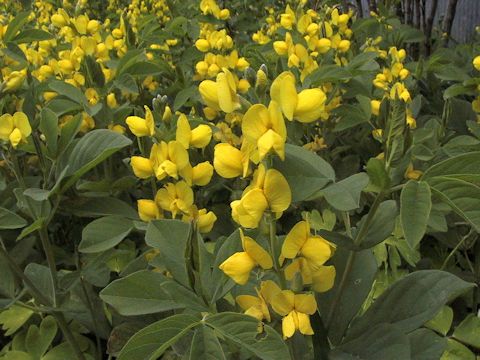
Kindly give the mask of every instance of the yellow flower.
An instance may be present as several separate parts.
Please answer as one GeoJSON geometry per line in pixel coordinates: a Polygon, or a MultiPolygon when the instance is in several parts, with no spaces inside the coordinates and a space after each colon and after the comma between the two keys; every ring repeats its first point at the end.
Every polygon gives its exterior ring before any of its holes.
{"type": "Polygon", "coordinates": [[[242,132],[246,140],[255,145],[258,149],[260,162],[272,149],[283,161],[285,157],[285,144],[287,132],[282,114],[279,106],[275,101],[271,101],[269,105],[268,109],[262,104],[258,104],[251,106],[245,114],[242,121],[242,132]]]}
{"type": "Polygon", "coordinates": [[[287,182],[281,173],[274,169],[265,170],[264,166],[261,163],[254,175],[252,182],[244,191],[240,200],[236,200],[231,203],[232,213],[232,218],[243,227],[250,228],[256,228],[262,218],[264,211],[268,209],[274,213],[277,218],[281,216],[282,212],[288,208],[291,202],[291,191],[287,182]]]}
{"type": "Polygon", "coordinates": [[[227,143],[220,143],[215,146],[214,151],[214,167],[217,173],[221,176],[225,178],[233,178],[241,176],[243,173],[243,167],[242,162],[243,156],[241,151],[233,146],[227,143]]]}
{"type": "Polygon", "coordinates": [[[198,125],[195,129],[191,130],[190,124],[187,118],[184,114],[180,114],[177,122],[176,139],[181,144],[187,149],[191,146],[197,148],[205,148],[210,142],[212,135],[212,131],[210,126],[204,124],[198,125]]]}
{"type": "Polygon", "coordinates": [[[240,107],[238,96],[236,93],[237,87],[235,79],[231,72],[224,67],[222,72],[218,74],[215,82],[211,80],[205,80],[200,83],[199,90],[204,103],[209,107],[218,111],[221,110],[227,113],[233,112],[240,107]]]}
{"type": "Polygon", "coordinates": [[[118,105],[116,98],[114,93],[109,93],[106,98],[107,106],[112,109],[117,107],[118,105]]]}
{"type": "Polygon", "coordinates": [[[145,119],[137,116],[131,116],[127,117],[126,122],[129,128],[134,135],[138,137],[147,136],[153,136],[155,133],[155,127],[154,118],[152,113],[150,109],[145,105],[145,119]]]}
{"type": "Polygon", "coordinates": [[[198,229],[201,233],[207,233],[211,231],[217,219],[216,215],[211,211],[207,211],[207,209],[202,209],[198,210],[194,204],[188,214],[184,214],[181,221],[189,222],[193,220],[195,221],[198,229]]]}
{"type": "Polygon", "coordinates": [[[480,56],[476,56],[473,61],[472,63],[473,63],[474,68],[478,71],[480,71],[480,56]]]}
{"type": "Polygon", "coordinates": [[[167,183],[163,188],[158,190],[155,199],[156,204],[161,208],[172,213],[172,217],[175,218],[178,212],[180,212],[188,214],[193,203],[194,198],[192,189],[188,185],[185,181],[180,181],[175,184],[171,183],[167,183]]]}
{"type": "Polygon", "coordinates": [[[371,111],[373,115],[378,116],[379,114],[380,109],[381,101],[377,100],[371,100],[371,111]]]}
{"type": "Polygon", "coordinates": [[[330,50],[331,46],[331,40],[327,38],[322,38],[318,40],[317,45],[317,49],[321,54],[325,54],[326,53],[330,50]]]}
{"type": "Polygon", "coordinates": [[[265,319],[269,322],[271,321],[270,311],[269,313],[268,305],[277,294],[281,292],[281,290],[276,283],[271,280],[267,280],[262,282],[260,286],[260,290],[256,289],[257,296],[247,295],[240,295],[236,297],[236,301],[241,308],[245,311],[245,314],[249,315],[261,321],[265,319]]]}
{"type": "Polygon", "coordinates": [[[27,69],[22,69],[24,70],[16,71],[12,71],[9,75],[4,78],[4,90],[7,91],[13,91],[19,88],[23,83],[25,79],[27,74],[27,69]]]}
{"type": "Polygon", "coordinates": [[[283,317],[282,322],[282,330],[284,339],[292,337],[296,330],[305,335],[313,335],[313,330],[311,326],[309,314],[310,315],[314,314],[317,309],[317,304],[315,298],[312,294],[295,294],[290,290],[283,290],[273,297],[271,304],[274,311],[283,317]]]}
{"type": "Polygon", "coordinates": [[[250,273],[257,265],[265,269],[270,269],[274,265],[270,254],[251,238],[247,236],[244,236],[243,232],[240,228],[240,233],[242,244],[243,252],[237,252],[224,261],[219,267],[226,275],[230,277],[238,284],[243,285],[247,283],[250,273]]]}
{"type": "Polygon", "coordinates": [[[206,52],[210,50],[210,44],[208,40],[204,39],[199,39],[195,42],[195,46],[198,50],[202,52],[206,52]]]}
{"type": "Polygon", "coordinates": [[[319,236],[312,236],[308,222],[302,221],[295,225],[287,235],[283,244],[280,257],[280,263],[283,263],[284,259],[296,259],[284,269],[287,280],[292,280],[297,273],[300,273],[303,283],[306,285],[312,284],[314,291],[323,292],[329,290],[333,285],[335,274],[335,268],[332,266],[323,266],[326,261],[333,255],[334,247],[328,241],[319,236]]]}
{"type": "Polygon", "coordinates": [[[13,116],[9,114],[4,114],[0,116],[0,139],[6,141],[10,141],[11,145],[15,148],[22,142],[26,142],[27,137],[31,134],[32,130],[27,117],[25,113],[21,112],[15,112],[13,116]]]}
{"type": "Polygon", "coordinates": [[[270,89],[271,98],[279,104],[283,113],[288,120],[292,120],[294,118],[301,122],[306,123],[312,122],[318,119],[325,110],[326,95],[322,90],[318,88],[302,90],[300,93],[297,93],[295,85],[295,75],[288,71],[280,74],[273,82],[270,89]]]}
{"type": "Polygon", "coordinates": [[[144,199],[139,199],[137,202],[139,216],[142,221],[148,222],[148,221],[161,218],[160,212],[157,205],[154,200],[144,199]]]}
{"type": "Polygon", "coordinates": [[[153,145],[150,154],[150,161],[152,164],[153,170],[157,179],[161,180],[168,176],[178,179],[178,173],[180,172],[189,165],[189,159],[187,151],[178,141],[170,141],[168,144],[162,141],[161,143],[157,143],[153,145]]]}
{"type": "Polygon", "coordinates": [[[154,170],[151,162],[150,159],[145,158],[140,156],[132,156],[131,159],[131,165],[134,173],[137,177],[142,179],[146,179],[152,176],[154,176],[154,170]]]}

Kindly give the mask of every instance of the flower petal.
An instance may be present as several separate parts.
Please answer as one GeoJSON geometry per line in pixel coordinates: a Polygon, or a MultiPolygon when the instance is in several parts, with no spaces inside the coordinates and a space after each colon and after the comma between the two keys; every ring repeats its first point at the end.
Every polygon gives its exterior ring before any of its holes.
{"type": "Polygon", "coordinates": [[[335,281],[336,271],[334,266],[321,266],[313,273],[312,278],[312,287],[314,291],[319,292],[325,292],[329,290],[333,287],[335,281]]]}
{"type": "Polygon", "coordinates": [[[219,267],[226,275],[230,277],[238,284],[242,285],[247,284],[250,272],[255,266],[255,261],[245,252],[237,252],[224,261],[219,267]]]}
{"type": "Polygon", "coordinates": [[[266,173],[265,177],[264,188],[265,196],[268,201],[269,208],[274,212],[282,212],[286,210],[290,205],[291,201],[291,191],[287,181],[283,175],[278,171],[274,169],[269,169],[266,173]]]}
{"type": "Polygon", "coordinates": [[[291,259],[295,258],[310,235],[310,232],[307,221],[300,221],[293,227],[287,235],[282,246],[281,254],[285,258],[291,259]]]}

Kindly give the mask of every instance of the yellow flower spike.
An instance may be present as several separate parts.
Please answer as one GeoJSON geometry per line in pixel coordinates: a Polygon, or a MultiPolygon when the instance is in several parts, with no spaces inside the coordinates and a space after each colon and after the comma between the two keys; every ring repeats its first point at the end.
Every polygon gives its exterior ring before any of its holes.
{"type": "Polygon", "coordinates": [[[227,143],[220,143],[215,146],[214,151],[214,166],[215,170],[218,174],[224,178],[233,178],[241,176],[243,174],[242,157],[242,152],[238,149],[231,145],[227,143]]]}
{"type": "Polygon", "coordinates": [[[282,323],[282,330],[284,339],[291,337],[297,330],[304,335],[313,335],[313,330],[311,327],[309,315],[314,314],[317,308],[315,297],[311,294],[295,294],[289,290],[283,290],[274,297],[271,304],[274,311],[283,316],[282,323]]]}
{"type": "Polygon", "coordinates": [[[146,179],[152,177],[150,176],[154,176],[154,172],[152,164],[150,160],[150,159],[145,158],[140,156],[132,156],[131,159],[131,165],[134,173],[136,177],[143,179],[146,179]]]}
{"type": "Polygon", "coordinates": [[[260,161],[272,150],[284,161],[285,154],[286,129],[282,114],[278,105],[275,101],[271,101],[269,105],[268,109],[262,104],[258,104],[251,106],[244,116],[242,122],[242,131],[247,141],[255,144],[258,148],[260,161]]]}
{"type": "Polygon", "coordinates": [[[22,69],[24,70],[16,71],[12,71],[8,76],[4,77],[4,87],[3,87],[5,91],[12,91],[16,90],[21,87],[25,79],[27,74],[27,69],[22,69]]]}
{"type": "Polygon", "coordinates": [[[213,175],[213,166],[207,161],[205,161],[193,167],[192,172],[192,182],[194,185],[203,186],[207,185],[210,181],[213,175]]]}
{"type": "Polygon", "coordinates": [[[240,233],[242,244],[243,252],[237,252],[225,260],[219,267],[226,275],[230,277],[238,284],[242,285],[247,284],[250,273],[254,267],[259,266],[265,269],[270,269],[273,265],[272,259],[268,252],[259,245],[251,238],[244,235],[242,230],[240,228],[240,233]]]}
{"type": "Polygon", "coordinates": [[[193,204],[194,197],[192,189],[188,185],[185,181],[180,181],[175,184],[171,183],[167,183],[163,188],[158,190],[155,197],[155,201],[159,207],[163,209],[172,213],[172,217],[175,218],[178,213],[180,212],[188,214],[193,204]]]}
{"type": "Polygon", "coordinates": [[[11,145],[15,148],[22,142],[26,142],[27,137],[31,134],[32,130],[28,119],[25,113],[21,112],[15,112],[13,116],[9,114],[3,114],[0,118],[0,139],[6,141],[10,141],[11,145]]]}
{"type": "Polygon", "coordinates": [[[473,60],[472,63],[474,67],[477,71],[480,71],[480,56],[476,56],[473,60]]]}
{"type": "Polygon", "coordinates": [[[86,15],[80,15],[74,20],[74,24],[75,28],[79,34],[84,35],[87,33],[87,27],[89,19],[88,18],[86,15]]]}
{"type": "Polygon", "coordinates": [[[155,219],[159,219],[160,217],[160,212],[157,205],[154,200],[144,199],[139,199],[137,202],[139,216],[141,220],[147,222],[155,219]]]}

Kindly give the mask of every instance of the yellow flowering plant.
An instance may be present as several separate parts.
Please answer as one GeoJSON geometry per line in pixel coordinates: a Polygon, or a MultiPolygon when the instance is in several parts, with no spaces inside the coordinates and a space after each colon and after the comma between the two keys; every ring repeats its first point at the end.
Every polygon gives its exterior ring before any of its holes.
{"type": "Polygon", "coordinates": [[[16,1],[0,0],[0,326],[4,332],[0,342],[0,360],[22,359],[267,359],[423,359],[473,358],[478,350],[478,271],[480,111],[480,48],[477,42],[443,48],[431,28],[427,38],[415,27],[406,1],[373,1],[367,17],[360,1],[199,1],[109,0],[16,1]]]}

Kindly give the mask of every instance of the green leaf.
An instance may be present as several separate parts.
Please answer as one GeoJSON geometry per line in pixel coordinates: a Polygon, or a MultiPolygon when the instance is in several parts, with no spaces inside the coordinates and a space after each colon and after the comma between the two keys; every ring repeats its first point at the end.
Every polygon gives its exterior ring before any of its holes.
{"type": "Polygon", "coordinates": [[[390,324],[379,324],[363,334],[359,337],[344,344],[337,348],[329,358],[332,360],[355,359],[382,360],[386,359],[393,360],[401,360],[410,359],[410,345],[408,337],[403,334],[397,327],[390,324]]]}
{"type": "Polygon", "coordinates": [[[411,360],[436,360],[440,358],[445,350],[447,346],[447,340],[443,337],[437,335],[433,332],[427,329],[422,328],[414,331],[408,335],[410,343],[411,356],[411,360]]]}
{"type": "Polygon", "coordinates": [[[470,314],[454,329],[453,337],[463,343],[471,346],[477,349],[480,349],[480,318],[474,314],[470,314]]]}
{"type": "Polygon", "coordinates": [[[432,166],[426,170],[421,179],[427,181],[432,178],[438,176],[451,176],[457,178],[461,178],[466,175],[473,175],[475,179],[480,180],[480,152],[471,152],[461,155],[455,156],[440,162],[432,166]]]}
{"type": "Polygon", "coordinates": [[[15,305],[13,305],[6,310],[0,312],[0,323],[2,326],[2,330],[5,331],[4,335],[9,336],[13,334],[22,326],[23,326],[34,313],[32,310],[22,307],[15,305]]]}
{"type": "Polygon", "coordinates": [[[477,232],[480,232],[480,209],[478,206],[480,199],[480,186],[477,186],[469,182],[458,179],[447,177],[436,177],[428,180],[433,194],[437,196],[441,200],[447,204],[459,215],[471,224],[477,232]]]}
{"type": "Polygon", "coordinates": [[[44,201],[48,199],[50,195],[50,191],[48,190],[37,188],[29,188],[24,191],[24,195],[29,197],[34,200],[39,202],[44,201]]]}
{"type": "Polygon", "coordinates": [[[99,198],[79,198],[69,205],[69,209],[75,216],[84,217],[93,217],[91,218],[106,216],[120,216],[135,220],[139,218],[136,210],[127,203],[119,199],[112,197],[103,197],[99,198]]]}
{"type": "Polygon", "coordinates": [[[113,131],[104,129],[97,129],[88,133],[79,140],[75,145],[68,159],[69,168],[66,175],[71,177],[64,186],[63,190],[71,186],[76,180],[117,151],[131,144],[133,142],[126,137],[113,131]]]}
{"type": "Polygon", "coordinates": [[[26,276],[44,296],[53,302],[54,296],[54,291],[53,278],[49,268],[45,266],[34,263],[30,263],[25,267],[24,272],[26,276]]]}
{"type": "Polygon", "coordinates": [[[335,173],[332,167],[324,160],[316,154],[296,145],[286,144],[285,147],[286,157],[284,161],[274,158],[274,168],[281,172],[285,177],[289,184],[292,194],[292,201],[295,202],[306,200],[315,195],[329,183],[335,181],[335,173]]]}
{"type": "Polygon", "coordinates": [[[58,93],[59,95],[64,96],[78,104],[84,105],[88,105],[87,99],[82,91],[78,88],[72,85],[62,81],[58,80],[51,80],[48,84],[50,90],[58,93]]]}
{"type": "Polygon", "coordinates": [[[172,274],[175,279],[183,285],[189,287],[190,282],[187,269],[186,259],[187,245],[192,232],[189,224],[179,220],[154,220],[149,223],[146,231],[145,240],[148,246],[161,250],[160,255],[167,268],[172,274]]]}
{"type": "Polygon", "coordinates": [[[328,64],[330,65],[325,65],[321,66],[316,70],[309,75],[309,80],[313,86],[317,86],[322,84],[326,82],[343,82],[350,79],[352,76],[350,72],[345,68],[336,65],[332,65],[328,64]]]}
{"type": "Polygon", "coordinates": [[[78,247],[78,250],[83,253],[92,253],[101,252],[112,248],[119,244],[130,232],[133,228],[133,222],[130,220],[122,217],[114,216],[106,216],[93,221],[83,228],[82,235],[82,239],[78,247]]]}
{"type": "Polygon", "coordinates": [[[18,215],[11,211],[7,209],[0,207],[0,229],[13,229],[22,228],[26,226],[27,225],[27,221],[18,215]]]}
{"type": "Polygon", "coordinates": [[[51,110],[47,108],[43,108],[40,114],[40,123],[39,128],[45,137],[46,141],[48,156],[53,159],[55,157],[57,150],[57,145],[59,133],[58,118],[56,114],[51,110]]]}
{"type": "Polygon", "coordinates": [[[74,359],[76,355],[71,346],[68,342],[65,342],[53,348],[44,356],[43,356],[41,360],[57,360],[74,359]]]}
{"type": "Polygon", "coordinates": [[[6,31],[3,37],[3,42],[8,42],[12,40],[20,29],[28,22],[28,18],[30,14],[30,11],[24,11],[18,13],[13,20],[8,23],[8,26],[6,31]]]}
{"type": "Polygon", "coordinates": [[[29,328],[25,339],[25,343],[27,351],[36,358],[39,358],[43,356],[50,346],[57,332],[57,324],[55,318],[52,316],[46,316],[42,321],[39,328],[35,325],[31,325],[29,328]]]}
{"type": "Polygon", "coordinates": [[[338,248],[331,261],[336,270],[336,274],[334,287],[330,290],[317,296],[317,301],[320,312],[326,321],[325,316],[331,312],[332,306],[337,296],[339,297],[337,309],[332,315],[333,320],[328,331],[328,335],[330,340],[334,345],[338,345],[342,339],[346,330],[354,316],[358,313],[371,290],[377,270],[377,264],[375,258],[370,249],[352,253],[353,259],[349,260],[350,252],[343,248],[338,248]],[[339,283],[345,275],[345,283],[342,293],[338,295],[339,287],[339,283]],[[351,270],[346,275],[344,274],[349,262],[353,262],[351,270]]]}
{"type": "Polygon", "coordinates": [[[142,315],[156,313],[175,309],[184,308],[183,304],[173,299],[160,285],[166,280],[163,274],[145,270],[136,272],[130,275],[112,282],[100,292],[100,298],[107,303],[114,307],[121,315],[130,316],[142,315]]]}
{"type": "Polygon", "coordinates": [[[421,181],[417,181],[409,180],[402,190],[400,198],[400,215],[402,228],[405,238],[413,249],[418,245],[426,231],[432,205],[431,198],[431,192],[428,183],[421,181]]]}
{"type": "Polygon", "coordinates": [[[323,189],[321,193],[332,207],[340,211],[348,211],[356,209],[359,207],[359,203],[362,190],[367,186],[369,179],[366,173],[359,173],[351,176],[336,183],[330,185],[323,189]]]}
{"type": "MultiPolygon", "coordinates": [[[[380,243],[389,237],[393,231],[395,226],[395,220],[397,216],[397,205],[395,200],[386,200],[380,204],[371,221],[370,225],[364,238],[360,245],[361,248],[370,248],[380,243]]],[[[368,215],[364,215],[358,225],[359,229],[367,219],[368,215]]]]}
{"type": "Polygon", "coordinates": [[[357,95],[356,98],[357,98],[358,104],[353,105],[345,104],[335,109],[335,114],[341,117],[335,126],[334,132],[339,132],[353,127],[360,124],[365,123],[369,121],[371,117],[371,109],[370,100],[368,97],[361,95],[357,95]]]}
{"type": "Polygon", "coordinates": [[[176,96],[175,99],[173,106],[173,110],[175,111],[180,109],[189,99],[196,95],[198,90],[196,86],[192,86],[187,88],[186,88],[179,91],[176,96]]]}
{"type": "Polygon", "coordinates": [[[435,331],[445,336],[450,329],[453,319],[453,311],[451,307],[447,306],[443,306],[440,311],[436,314],[434,318],[425,323],[425,327],[435,331]]]}
{"type": "Polygon", "coordinates": [[[406,105],[400,100],[395,100],[392,104],[390,113],[387,121],[385,133],[386,139],[386,149],[388,150],[385,155],[387,165],[395,166],[401,158],[404,152],[403,135],[406,125],[406,105]]]}
{"type": "Polygon", "coordinates": [[[200,325],[195,331],[192,341],[189,358],[191,360],[195,360],[199,359],[206,360],[225,360],[226,358],[220,343],[213,330],[205,325],[200,325]]]}
{"type": "Polygon", "coordinates": [[[34,42],[35,41],[40,41],[52,39],[54,36],[48,32],[38,29],[27,29],[22,31],[12,39],[12,41],[18,44],[34,42]]]}
{"type": "Polygon", "coordinates": [[[165,70],[153,62],[145,61],[140,61],[128,65],[128,66],[123,68],[120,75],[128,74],[133,77],[143,77],[151,75],[157,75],[162,73],[165,70]]]}
{"type": "Polygon", "coordinates": [[[367,163],[366,170],[370,180],[369,187],[372,191],[379,192],[383,190],[387,190],[390,186],[390,178],[385,168],[384,163],[382,160],[375,158],[370,158],[367,163]]]}
{"type": "Polygon", "coordinates": [[[200,324],[199,319],[191,315],[183,314],[178,314],[156,322],[144,328],[135,334],[127,343],[123,348],[120,353],[118,360],[143,360],[147,359],[152,360],[157,359],[172,345],[185,335],[193,328],[200,324]]]}
{"type": "Polygon", "coordinates": [[[18,45],[12,42],[6,42],[6,47],[2,49],[2,52],[7,56],[11,58],[16,61],[18,61],[20,65],[24,67],[28,66],[28,62],[23,52],[18,46],[18,45]]]}
{"type": "Polygon", "coordinates": [[[453,339],[447,339],[447,348],[440,359],[441,360],[475,360],[476,358],[475,354],[462,344],[458,342],[453,339]]]}
{"type": "Polygon", "coordinates": [[[436,270],[422,270],[409,274],[389,287],[368,309],[365,314],[355,320],[348,333],[348,339],[356,338],[378,324],[387,323],[397,325],[402,332],[407,333],[419,328],[427,321],[433,318],[443,305],[472,288],[473,284],[464,281],[450,273],[436,270]]]}
{"type": "Polygon", "coordinates": [[[41,229],[44,224],[45,220],[46,222],[46,217],[39,217],[32,223],[28,226],[24,228],[16,240],[18,241],[24,238],[34,232],[41,229]]]}
{"type": "Polygon", "coordinates": [[[267,325],[263,325],[263,332],[259,334],[259,321],[248,315],[228,312],[224,312],[207,317],[204,323],[215,330],[219,335],[232,341],[243,349],[247,350],[263,360],[273,360],[284,359],[286,360],[291,358],[286,344],[278,333],[274,329],[267,325]]]}

